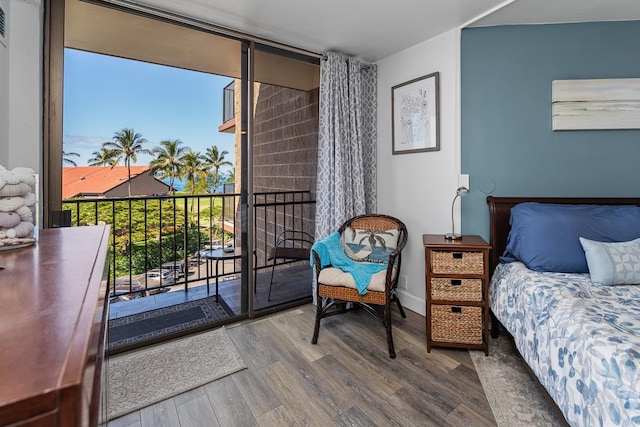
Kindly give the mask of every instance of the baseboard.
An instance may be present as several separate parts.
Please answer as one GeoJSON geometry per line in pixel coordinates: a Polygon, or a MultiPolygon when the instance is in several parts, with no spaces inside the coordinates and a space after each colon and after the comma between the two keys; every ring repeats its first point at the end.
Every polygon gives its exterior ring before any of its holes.
{"type": "Polygon", "coordinates": [[[408,293],[405,291],[398,289],[396,291],[402,305],[410,310],[422,315],[422,316],[426,316],[426,301],[408,293]]]}

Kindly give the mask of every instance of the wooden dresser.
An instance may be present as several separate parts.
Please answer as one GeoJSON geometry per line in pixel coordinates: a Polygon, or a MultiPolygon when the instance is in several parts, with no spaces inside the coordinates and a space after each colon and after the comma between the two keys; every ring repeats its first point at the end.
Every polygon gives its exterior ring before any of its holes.
{"type": "Polygon", "coordinates": [[[101,383],[107,313],[109,225],[41,230],[37,244],[29,247],[0,251],[0,265],[5,266],[0,272],[0,425],[31,426],[93,426],[101,422],[101,383]]]}

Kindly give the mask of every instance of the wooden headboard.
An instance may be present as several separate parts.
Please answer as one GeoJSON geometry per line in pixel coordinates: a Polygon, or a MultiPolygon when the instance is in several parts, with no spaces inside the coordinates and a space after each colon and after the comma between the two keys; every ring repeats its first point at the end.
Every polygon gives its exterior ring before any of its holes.
{"type": "Polygon", "coordinates": [[[487,201],[490,212],[490,242],[492,247],[490,258],[490,271],[492,274],[499,261],[499,257],[503,254],[507,244],[507,240],[510,229],[510,212],[512,207],[520,203],[527,202],[566,204],[618,205],[635,205],[640,206],[640,199],[636,198],[571,198],[549,197],[500,197],[488,196],[487,201]]]}

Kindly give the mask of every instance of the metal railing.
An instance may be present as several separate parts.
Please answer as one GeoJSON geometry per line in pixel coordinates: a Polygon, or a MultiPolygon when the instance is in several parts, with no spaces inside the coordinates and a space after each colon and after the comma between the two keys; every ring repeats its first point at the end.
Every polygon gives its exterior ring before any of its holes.
{"type": "MultiPolygon", "coordinates": [[[[186,292],[190,286],[205,284],[212,272],[202,267],[207,259],[202,251],[231,244],[241,244],[236,238],[239,233],[239,207],[240,193],[215,193],[203,195],[160,196],[98,199],[71,199],[63,201],[63,209],[71,211],[72,227],[105,223],[111,225],[111,253],[110,280],[114,284],[112,296],[124,294],[136,297],[164,291],[170,287],[183,286],[186,292]]],[[[254,198],[256,272],[271,266],[268,255],[276,236],[281,230],[294,228],[313,234],[315,203],[310,193],[305,191],[255,193],[254,198]]],[[[223,271],[221,275],[241,274],[240,263],[235,263],[232,271],[223,271]]]]}
{"type": "MultiPolygon", "coordinates": [[[[283,192],[273,192],[255,193],[254,200],[255,230],[254,230],[256,257],[256,270],[259,271],[265,268],[270,268],[275,260],[269,259],[278,235],[285,230],[293,230],[307,233],[313,236],[315,229],[315,200],[309,191],[285,191],[283,192]]],[[[275,259],[276,265],[288,264],[296,261],[281,259],[275,259]]]]}
{"type": "Polygon", "coordinates": [[[223,90],[223,124],[235,117],[235,80],[226,86],[223,90]]]}

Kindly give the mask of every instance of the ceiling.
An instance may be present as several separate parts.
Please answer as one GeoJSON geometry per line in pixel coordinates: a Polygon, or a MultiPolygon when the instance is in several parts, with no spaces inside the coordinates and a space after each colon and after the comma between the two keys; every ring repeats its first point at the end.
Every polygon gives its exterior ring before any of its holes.
{"type": "Polygon", "coordinates": [[[276,0],[272,1],[254,0],[137,0],[136,3],[155,7],[314,52],[323,53],[330,50],[336,50],[374,62],[452,29],[464,26],[472,26],[622,20],[640,20],[640,4],[638,0],[417,0],[372,1],[368,0],[276,0]]]}

